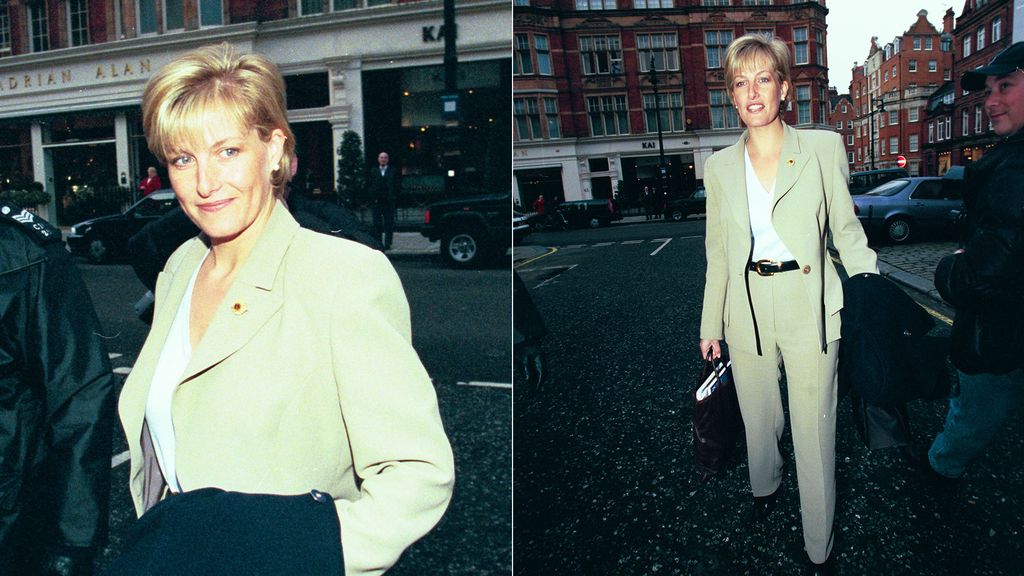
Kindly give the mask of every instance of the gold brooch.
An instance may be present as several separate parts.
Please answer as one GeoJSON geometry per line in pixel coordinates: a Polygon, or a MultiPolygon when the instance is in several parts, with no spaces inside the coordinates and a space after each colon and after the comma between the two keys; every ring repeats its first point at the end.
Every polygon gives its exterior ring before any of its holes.
{"type": "Polygon", "coordinates": [[[787,165],[789,166],[793,166],[795,163],[794,159],[788,159],[787,161],[787,165]]]}
{"type": "Polygon", "coordinates": [[[235,302],[232,306],[232,310],[234,314],[239,315],[246,313],[247,308],[246,304],[242,302],[235,302]]]}

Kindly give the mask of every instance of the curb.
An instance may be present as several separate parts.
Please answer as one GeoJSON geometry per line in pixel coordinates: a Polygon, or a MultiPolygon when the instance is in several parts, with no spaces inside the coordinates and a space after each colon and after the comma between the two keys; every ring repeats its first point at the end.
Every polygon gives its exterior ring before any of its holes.
{"type": "Polygon", "coordinates": [[[879,259],[878,264],[880,274],[902,286],[927,296],[939,302],[944,302],[938,292],[934,287],[934,282],[917,275],[905,271],[879,259]]]}

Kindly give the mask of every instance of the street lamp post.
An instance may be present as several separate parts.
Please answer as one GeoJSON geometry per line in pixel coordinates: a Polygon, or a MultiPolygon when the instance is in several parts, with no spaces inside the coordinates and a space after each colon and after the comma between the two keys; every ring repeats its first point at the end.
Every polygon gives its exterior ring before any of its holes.
{"type": "Polygon", "coordinates": [[[665,195],[665,181],[666,171],[662,127],[660,113],[660,101],[658,89],[658,78],[653,50],[650,57],[649,74],[649,79],[654,91],[655,108],[659,150],[659,159],[657,175],[658,181],[658,190],[660,194],[665,195]]]}

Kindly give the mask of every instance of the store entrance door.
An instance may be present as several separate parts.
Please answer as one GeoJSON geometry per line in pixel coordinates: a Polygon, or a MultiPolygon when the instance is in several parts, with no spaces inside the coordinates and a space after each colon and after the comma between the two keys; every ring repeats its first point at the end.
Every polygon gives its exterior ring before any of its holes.
{"type": "Polygon", "coordinates": [[[116,144],[112,141],[75,144],[64,144],[44,146],[47,166],[51,167],[52,189],[57,200],[57,222],[61,225],[70,225],[88,218],[122,212],[130,203],[132,198],[130,189],[119,185],[116,172],[116,144]]]}

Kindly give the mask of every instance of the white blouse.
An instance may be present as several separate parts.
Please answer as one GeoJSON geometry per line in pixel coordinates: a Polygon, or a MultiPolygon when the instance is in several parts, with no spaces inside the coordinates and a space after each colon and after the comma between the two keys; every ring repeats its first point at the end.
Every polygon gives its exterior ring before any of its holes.
{"type": "Polygon", "coordinates": [[[175,460],[175,434],[171,412],[173,394],[186,367],[191,358],[192,350],[190,339],[190,314],[192,294],[198,273],[202,265],[202,260],[193,273],[173,321],[155,370],[146,404],[145,417],[160,468],[166,482],[171,491],[177,493],[181,491],[176,477],[175,460]]]}
{"type": "Polygon", "coordinates": [[[754,246],[751,258],[754,262],[765,259],[777,261],[784,261],[795,260],[795,258],[782,241],[771,222],[771,216],[774,203],[775,184],[773,181],[771,190],[766,190],[759,180],[750,160],[748,152],[744,149],[745,170],[748,208],[751,231],[754,242],[754,246]]]}

